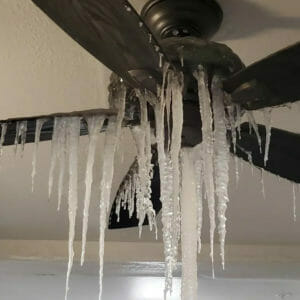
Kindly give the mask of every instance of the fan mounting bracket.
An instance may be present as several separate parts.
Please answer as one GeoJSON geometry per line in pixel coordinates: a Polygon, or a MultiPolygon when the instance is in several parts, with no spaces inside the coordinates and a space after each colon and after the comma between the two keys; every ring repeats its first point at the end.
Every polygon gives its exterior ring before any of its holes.
{"type": "Polygon", "coordinates": [[[215,0],[149,0],[142,10],[141,15],[144,21],[158,41],[170,37],[176,37],[193,36],[205,39],[211,38],[219,29],[223,18],[223,13],[221,8],[215,0]]]}

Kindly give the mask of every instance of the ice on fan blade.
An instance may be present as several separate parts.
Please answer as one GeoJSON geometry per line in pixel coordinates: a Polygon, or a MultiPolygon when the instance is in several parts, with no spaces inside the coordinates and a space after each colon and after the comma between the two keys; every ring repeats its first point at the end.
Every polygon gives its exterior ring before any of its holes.
{"type": "Polygon", "coordinates": [[[266,140],[265,147],[264,162],[264,166],[266,166],[269,158],[269,152],[271,137],[271,128],[272,118],[271,113],[272,115],[272,109],[270,108],[265,108],[263,111],[264,115],[264,119],[266,131],[266,140]]]}
{"type": "MultiPolygon", "coordinates": [[[[219,239],[220,245],[223,270],[225,267],[225,250],[226,224],[226,216],[227,204],[229,201],[228,193],[229,175],[229,154],[230,156],[229,146],[227,140],[227,134],[225,117],[224,96],[222,89],[222,81],[218,76],[214,76],[212,82],[212,96],[214,119],[214,148],[215,156],[214,154],[215,184],[215,191],[218,203],[217,202],[218,226],[219,239]]],[[[229,116],[231,124],[234,120],[234,116],[229,116]]],[[[232,125],[232,131],[235,131],[235,127],[232,125]]],[[[234,135],[234,139],[236,142],[236,136],[234,135]]]]}
{"type": "Polygon", "coordinates": [[[133,135],[137,149],[137,156],[138,168],[136,186],[136,206],[137,218],[139,221],[139,237],[141,237],[142,229],[146,216],[147,216],[149,224],[150,230],[152,232],[153,227],[157,228],[156,223],[156,214],[153,208],[151,197],[151,183],[153,171],[153,167],[151,162],[152,158],[151,146],[150,125],[148,119],[147,96],[142,95],[142,92],[136,91],[140,101],[141,118],[141,122],[140,126],[135,126],[132,130],[133,135]]]}
{"type": "Polygon", "coordinates": [[[7,123],[1,123],[1,131],[0,146],[0,158],[3,154],[3,147],[5,139],[5,138],[7,131],[7,123]]]}
{"type": "Polygon", "coordinates": [[[196,186],[194,170],[193,149],[184,148],[182,151],[182,181],[181,204],[181,238],[182,260],[182,273],[181,296],[181,300],[197,300],[198,279],[197,276],[197,254],[198,232],[198,208],[196,186]]]}
{"type": "Polygon", "coordinates": [[[252,111],[246,111],[247,117],[248,117],[249,125],[254,131],[256,135],[259,147],[260,153],[262,153],[262,144],[261,137],[259,132],[258,127],[253,114],[252,111]]]}
{"type": "Polygon", "coordinates": [[[202,127],[203,149],[204,153],[203,166],[204,182],[207,200],[209,209],[210,227],[210,244],[211,250],[210,254],[212,263],[212,274],[214,278],[214,234],[216,225],[215,220],[215,197],[214,174],[214,165],[213,156],[214,152],[213,141],[213,120],[211,106],[211,102],[210,95],[208,87],[207,75],[205,71],[202,66],[199,66],[198,70],[194,72],[194,76],[198,83],[198,92],[199,98],[200,112],[202,123],[202,127]]]}
{"type": "Polygon", "coordinates": [[[39,144],[42,127],[44,123],[45,123],[47,119],[41,118],[43,119],[37,119],[36,122],[35,134],[34,147],[32,163],[32,175],[31,173],[32,181],[32,193],[34,190],[34,183],[36,172],[37,153],[39,144]]]}
{"type": "Polygon", "coordinates": [[[296,206],[296,184],[294,183],[292,183],[292,188],[293,204],[293,219],[295,223],[297,221],[296,206]]]}
{"type": "Polygon", "coordinates": [[[102,169],[102,174],[100,185],[100,198],[99,202],[100,212],[100,216],[99,223],[100,221],[99,232],[100,230],[99,239],[99,300],[101,300],[103,285],[102,287],[103,271],[104,247],[105,235],[105,231],[107,223],[106,219],[108,211],[110,207],[110,203],[111,189],[114,172],[114,161],[116,149],[117,145],[119,141],[122,127],[122,123],[124,118],[125,110],[126,88],[120,81],[118,87],[111,89],[110,93],[110,97],[114,99],[114,103],[115,103],[118,109],[118,115],[110,117],[106,133],[102,169]]]}
{"type": "Polygon", "coordinates": [[[74,254],[74,250],[73,246],[75,235],[75,227],[78,204],[78,153],[80,130],[80,117],[70,117],[67,121],[67,134],[69,157],[69,180],[68,203],[69,225],[69,230],[68,253],[69,257],[68,264],[68,268],[66,280],[65,300],[68,296],[69,286],[69,281],[72,268],[73,264],[74,254]]]}
{"type": "Polygon", "coordinates": [[[198,220],[197,226],[198,244],[198,251],[199,255],[201,253],[202,245],[202,236],[203,214],[203,152],[202,145],[200,144],[195,147],[193,152],[194,168],[194,172],[196,187],[197,206],[198,220]]]}
{"type": "Polygon", "coordinates": [[[88,227],[89,210],[90,204],[91,193],[93,178],[93,169],[94,165],[97,142],[99,135],[105,119],[105,116],[90,116],[86,118],[86,120],[88,127],[88,131],[89,139],[87,161],[86,167],[85,182],[85,188],[84,205],[83,214],[82,237],[82,242],[81,261],[81,265],[83,265],[85,256],[86,238],[88,227]]]}

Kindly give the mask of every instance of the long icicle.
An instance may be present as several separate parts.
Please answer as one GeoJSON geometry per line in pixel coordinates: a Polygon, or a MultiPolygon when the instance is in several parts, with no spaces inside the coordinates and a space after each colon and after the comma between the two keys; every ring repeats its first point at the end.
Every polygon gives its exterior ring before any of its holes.
{"type": "MultiPolygon", "coordinates": [[[[226,216],[227,204],[229,201],[228,193],[229,175],[229,157],[230,153],[229,149],[229,145],[227,141],[227,136],[224,101],[224,95],[222,89],[222,83],[221,78],[215,75],[212,81],[212,94],[213,102],[214,124],[214,141],[215,139],[214,148],[215,154],[214,158],[215,176],[215,184],[217,199],[218,200],[217,207],[218,220],[219,220],[218,228],[220,247],[220,254],[221,256],[223,269],[225,269],[225,248],[226,226],[226,216]]],[[[230,123],[233,123],[234,118],[232,114],[231,119],[230,123]]],[[[234,125],[231,130],[235,131],[234,125]]]]}
{"type": "Polygon", "coordinates": [[[259,147],[260,153],[262,153],[262,143],[260,134],[258,128],[257,124],[254,117],[253,112],[248,110],[247,112],[246,110],[246,112],[248,119],[250,128],[254,128],[253,129],[257,138],[258,143],[259,147]]]}
{"type": "Polygon", "coordinates": [[[216,226],[215,219],[215,192],[214,179],[213,148],[213,119],[212,115],[210,93],[209,94],[207,75],[203,67],[199,66],[198,70],[194,72],[194,76],[198,83],[198,92],[199,98],[200,112],[202,123],[203,150],[204,152],[204,181],[206,196],[208,202],[210,223],[210,245],[211,249],[210,253],[212,264],[212,275],[214,279],[214,235],[216,226]]]}
{"type": "Polygon", "coordinates": [[[94,165],[96,148],[99,135],[105,119],[105,116],[99,115],[101,116],[91,116],[86,118],[88,126],[89,141],[88,148],[88,153],[86,167],[85,184],[85,188],[84,207],[83,214],[82,237],[82,242],[81,261],[81,265],[83,265],[85,256],[86,240],[87,233],[88,227],[89,209],[90,205],[91,191],[93,180],[93,169],[94,165]]]}
{"type": "Polygon", "coordinates": [[[99,246],[99,300],[101,300],[103,287],[102,281],[103,279],[103,270],[104,252],[105,230],[107,222],[107,215],[110,205],[111,188],[114,172],[114,159],[117,145],[120,137],[123,119],[124,119],[125,110],[126,88],[123,84],[120,84],[117,91],[111,91],[111,98],[115,94],[114,100],[118,103],[118,113],[117,117],[114,116],[110,117],[108,126],[107,128],[103,160],[102,171],[102,176],[100,186],[100,199],[99,203],[100,209],[100,223],[99,246]]]}
{"type": "Polygon", "coordinates": [[[34,190],[34,184],[36,173],[37,154],[40,138],[42,128],[47,119],[43,118],[36,120],[35,136],[34,147],[32,163],[32,175],[31,173],[32,181],[32,193],[34,190]]]}
{"type": "Polygon", "coordinates": [[[68,269],[66,279],[66,283],[65,300],[67,300],[68,296],[69,286],[69,281],[72,268],[73,264],[74,254],[74,250],[73,246],[75,235],[75,227],[78,204],[78,151],[80,131],[80,117],[72,117],[68,119],[68,138],[69,160],[69,185],[68,202],[69,224],[69,233],[68,252],[69,258],[68,265],[68,269]]]}

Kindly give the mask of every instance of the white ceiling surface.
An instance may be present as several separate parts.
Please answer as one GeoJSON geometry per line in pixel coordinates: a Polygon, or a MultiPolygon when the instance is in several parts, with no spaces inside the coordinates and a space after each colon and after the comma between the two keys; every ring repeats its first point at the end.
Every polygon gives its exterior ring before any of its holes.
{"type": "MultiPolygon", "coordinates": [[[[31,4],[30,0],[0,0],[0,114],[1,118],[101,107],[108,107],[105,99],[108,71],[99,63],[62,32],[31,4]]],[[[56,192],[49,202],[47,198],[47,182],[50,147],[49,142],[40,145],[35,193],[31,193],[31,165],[32,145],[26,146],[23,159],[14,157],[12,148],[7,148],[1,161],[0,178],[0,238],[11,239],[66,239],[68,228],[66,198],[60,212],[56,213],[56,192]]],[[[250,168],[245,165],[239,185],[235,187],[233,171],[230,189],[231,201],[228,211],[228,243],[276,244],[291,244],[300,242],[300,220],[295,224],[292,219],[292,189],[291,184],[269,175],[265,177],[267,199],[262,198],[259,172],[255,170],[253,177],[250,168]]],[[[225,14],[223,27],[215,38],[229,45],[247,65],[273,52],[298,41],[300,34],[300,2],[296,0],[262,0],[221,0],[225,14]]],[[[114,192],[130,165],[135,153],[130,134],[125,132],[120,148],[126,152],[123,159],[120,150],[117,157],[114,192]]],[[[274,112],[273,121],[274,126],[298,132],[300,128],[299,109],[295,104],[292,109],[278,109],[274,112]]],[[[138,241],[136,229],[117,231],[108,231],[107,240],[138,241]]],[[[98,222],[97,195],[92,200],[89,239],[96,240],[98,236],[98,222]]],[[[86,157],[86,138],[81,138],[81,157],[86,157]]],[[[146,228],[142,241],[154,239],[146,228]]],[[[85,159],[80,160],[81,178],[83,179],[85,159]]],[[[80,196],[84,192],[84,182],[80,180],[80,196]]],[[[99,144],[98,154],[100,163],[102,138],[99,144]]],[[[142,1],[135,1],[135,5],[142,6],[142,1]]],[[[97,190],[98,177],[95,181],[95,194],[97,190]]],[[[208,226],[204,226],[206,241],[208,226]]],[[[99,167],[94,174],[100,174],[99,167]]],[[[78,224],[78,238],[80,231],[80,224],[78,224]]]]}
{"type": "MultiPolygon", "coordinates": [[[[4,299],[16,300],[23,299],[38,300],[63,299],[64,294],[65,276],[65,263],[57,262],[15,261],[0,261],[0,283],[1,297],[4,299]]],[[[230,277],[212,280],[210,276],[199,275],[199,299],[216,300],[250,300],[254,299],[259,300],[278,300],[283,299],[288,300],[299,299],[300,292],[299,281],[286,278],[283,280],[273,278],[273,272],[269,273],[269,277],[265,277],[258,279],[246,279],[243,277],[244,267],[238,266],[237,269],[243,279],[237,279],[230,277]]],[[[104,289],[102,299],[109,300],[121,299],[128,300],[158,300],[163,298],[164,280],[163,276],[136,276],[132,270],[136,266],[132,265],[125,266],[127,271],[124,272],[124,266],[120,265],[108,265],[105,266],[104,275],[104,289]]],[[[85,299],[98,299],[98,267],[90,264],[82,268],[75,263],[70,282],[70,299],[76,300],[85,299]]],[[[175,278],[173,282],[173,295],[167,299],[174,300],[180,300],[180,278],[175,278]]]]}

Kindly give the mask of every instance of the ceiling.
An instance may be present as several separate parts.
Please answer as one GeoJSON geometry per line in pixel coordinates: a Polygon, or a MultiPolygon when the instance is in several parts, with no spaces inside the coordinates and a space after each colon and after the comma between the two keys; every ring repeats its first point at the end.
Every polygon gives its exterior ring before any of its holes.
{"type": "MultiPolygon", "coordinates": [[[[0,119],[19,116],[26,116],[103,107],[107,107],[107,85],[110,72],[68,37],[42,14],[29,0],[0,0],[0,119]]],[[[44,143],[40,145],[38,160],[38,172],[35,191],[31,194],[31,169],[32,145],[26,146],[23,158],[15,157],[11,146],[6,149],[0,163],[0,239],[41,239],[46,240],[67,238],[68,225],[66,199],[60,212],[56,212],[56,192],[49,202],[47,198],[47,183],[50,155],[50,143],[44,143]]],[[[233,169],[230,189],[231,201],[228,211],[228,243],[273,244],[287,244],[300,243],[300,220],[295,224],[292,219],[292,189],[291,184],[269,175],[265,176],[266,199],[262,198],[259,172],[255,170],[252,177],[251,169],[245,163],[239,185],[235,186],[233,169]]],[[[224,24],[214,40],[225,43],[235,51],[247,65],[271,53],[298,41],[300,34],[300,2],[296,0],[220,0],[224,13],[224,24]]],[[[125,130],[118,152],[115,167],[114,192],[118,186],[134,157],[135,153],[130,133],[125,130]]],[[[273,126],[300,133],[299,107],[295,103],[291,108],[281,108],[273,111],[273,126]]],[[[98,222],[97,195],[92,200],[90,222],[89,239],[96,240],[98,236],[98,222]]],[[[136,229],[108,232],[107,239],[118,241],[133,241],[138,240],[136,229]]],[[[81,177],[80,194],[84,191],[83,181],[85,161],[83,158],[80,162],[81,177]]],[[[80,157],[85,157],[87,139],[82,137],[80,157]]],[[[103,136],[99,142],[97,165],[100,165],[103,136]]],[[[141,241],[153,240],[153,236],[146,229],[141,241]]],[[[100,171],[98,167],[95,173],[95,191],[96,195],[100,171]]],[[[139,10],[145,1],[135,0],[133,3],[139,10]]],[[[208,228],[206,219],[204,228],[206,240],[208,228]]],[[[80,222],[76,230],[80,233],[80,222]]],[[[261,120],[261,113],[256,116],[261,120]]]]}

